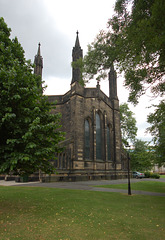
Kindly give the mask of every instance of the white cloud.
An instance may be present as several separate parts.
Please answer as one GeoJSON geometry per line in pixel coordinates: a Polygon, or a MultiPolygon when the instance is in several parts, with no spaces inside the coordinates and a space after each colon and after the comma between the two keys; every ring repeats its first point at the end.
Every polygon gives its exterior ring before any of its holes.
{"type": "Polygon", "coordinates": [[[70,90],[71,79],[60,78],[54,77],[48,77],[46,80],[45,84],[48,86],[45,91],[44,94],[47,95],[62,95],[66,93],[66,92],[70,90]]]}
{"type": "MultiPolygon", "coordinates": [[[[12,29],[12,37],[17,36],[24,49],[26,54],[26,58],[34,60],[34,56],[37,52],[38,43],[41,42],[41,51],[44,61],[43,78],[48,86],[47,90],[44,92],[47,94],[63,94],[70,89],[71,75],[72,49],[75,43],[76,33],[77,29],[79,31],[80,43],[85,55],[87,48],[87,44],[92,42],[101,29],[105,29],[108,18],[112,17],[115,0],[101,0],[103,1],[89,0],[80,1],[74,0],[27,0],[0,0],[0,16],[4,18],[9,27],[12,29]]],[[[143,97],[136,108],[129,104],[132,111],[135,112],[137,121],[139,128],[138,136],[143,139],[148,137],[144,133],[147,113],[150,111],[144,107],[150,105],[147,98],[143,97]]],[[[120,76],[118,80],[118,95],[120,102],[126,102],[128,97],[128,91],[123,86],[123,80],[120,76]]],[[[108,81],[101,82],[101,89],[106,93],[104,94],[109,95],[109,90],[108,81]]],[[[96,82],[93,81],[92,85],[96,87],[96,82]]]]}

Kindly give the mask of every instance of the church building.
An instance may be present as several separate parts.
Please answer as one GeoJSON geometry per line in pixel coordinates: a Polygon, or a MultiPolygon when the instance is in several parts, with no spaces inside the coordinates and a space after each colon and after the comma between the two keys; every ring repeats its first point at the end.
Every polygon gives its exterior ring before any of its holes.
{"type": "MultiPolygon", "coordinates": [[[[126,159],[122,149],[121,134],[120,123],[119,102],[117,94],[117,80],[116,73],[112,65],[109,72],[109,97],[101,90],[98,82],[95,88],[87,88],[80,83],[81,77],[81,73],[79,68],[72,68],[72,77],[69,91],[62,95],[52,95],[48,96],[48,100],[53,106],[55,101],[56,109],[51,111],[54,113],[60,112],[62,116],[61,120],[62,130],[66,133],[65,137],[65,141],[61,143],[64,147],[64,153],[56,154],[56,158],[52,160],[52,162],[56,168],[58,174],[50,177],[55,180],[63,180],[64,177],[67,180],[108,179],[112,179],[125,177],[126,173],[126,159]]],[[[72,51],[72,61],[74,62],[78,59],[83,57],[83,52],[80,45],[78,33],[77,31],[76,41],[72,51]]],[[[37,54],[35,57],[35,67],[34,72],[42,76],[43,60],[40,53],[40,43],[39,45],[37,54]]]]}

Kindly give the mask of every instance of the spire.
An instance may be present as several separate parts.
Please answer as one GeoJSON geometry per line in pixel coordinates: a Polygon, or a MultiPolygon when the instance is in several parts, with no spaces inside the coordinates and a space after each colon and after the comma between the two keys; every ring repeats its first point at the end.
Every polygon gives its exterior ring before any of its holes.
{"type": "Polygon", "coordinates": [[[40,75],[42,79],[42,73],[43,63],[43,59],[41,55],[41,51],[40,48],[41,44],[39,42],[38,47],[37,55],[35,55],[34,63],[35,65],[34,69],[34,73],[37,75],[40,75]]]}
{"type": "MultiPolygon", "coordinates": [[[[79,38],[78,34],[79,34],[78,30],[76,33],[77,34],[76,38],[75,45],[73,48],[72,53],[72,62],[76,62],[78,59],[83,58],[83,52],[80,46],[79,38]]],[[[72,67],[72,82],[70,83],[79,82],[81,79],[81,73],[79,68],[72,67]]]]}
{"type": "Polygon", "coordinates": [[[79,48],[80,47],[79,38],[78,36],[79,32],[77,30],[76,34],[77,34],[75,45],[75,47],[79,48]]]}
{"type": "Polygon", "coordinates": [[[41,56],[40,51],[41,53],[40,48],[41,45],[39,41],[38,48],[37,56],[41,56]]]}
{"type": "Polygon", "coordinates": [[[109,95],[110,99],[118,99],[117,94],[117,78],[116,71],[114,69],[114,65],[112,64],[110,69],[109,76],[109,95]]]}

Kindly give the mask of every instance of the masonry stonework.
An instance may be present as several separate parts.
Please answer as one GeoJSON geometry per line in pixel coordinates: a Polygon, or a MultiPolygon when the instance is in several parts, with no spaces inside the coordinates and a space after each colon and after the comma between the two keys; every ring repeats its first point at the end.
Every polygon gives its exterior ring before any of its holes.
{"type": "MultiPolygon", "coordinates": [[[[117,82],[116,73],[112,65],[109,75],[109,97],[101,91],[98,83],[96,88],[86,88],[80,84],[80,78],[81,74],[79,69],[73,69],[72,74],[71,86],[69,91],[63,95],[54,95],[48,96],[48,99],[53,105],[56,101],[56,109],[52,109],[52,113],[60,112],[62,116],[61,120],[62,130],[66,133],[65,137],[66,137],[65,141],[62,143],[65,148],[65,153],[58,156],[54,163],[60,176],[86,176],[87,179],[96,179],[98,175],[103,179],[107,179],[125,176],[125,160],[123,156],[122,150],[121,135],[120,122],[119,103],[117,95],[117,82]],[[66,154],[70,154],[68,158],[69,163],[66,164],[66,154]]],[[[73,61],[83,57],[77,32],[76,42],[72,52],[73,61]]]]}

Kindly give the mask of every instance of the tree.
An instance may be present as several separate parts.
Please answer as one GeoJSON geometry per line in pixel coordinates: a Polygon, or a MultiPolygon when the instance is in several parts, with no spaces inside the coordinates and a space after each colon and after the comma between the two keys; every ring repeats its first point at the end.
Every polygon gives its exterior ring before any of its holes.
{"type": "Polygon", "coordinates": [[[126,143],[131,141],[133,143],[135,141],[137,133],[136,120],[133,116],[135,114],[131,111],[130,111],[127,103],[124,103],[120,105],[120,119],[121,127],[122,137],[122,141],[125,146],[128,144],[126,143]]]}
{"type": "Polygon", "coordinates": [[[135,142],[134,146],[134,150],[130,153],[130,157],[131,161],[130,160],[131,166],[131,170],[134,171],[146,171],[151,169],[152,168],[155,156],[153,149],[144,141],[137,139],[135,142]]]}
{"type": "Polygon", "coordinates": [[[88,50],[87,54],[84,58],[84,70],[88,78],[92,78],[96,75],[98,80],[106,76],[106,70],[109,70],[110,66],[114,63],[121,73],[123,70],[125,74],[125,85],[130,91],[129,100],[136,104],[140,96],[145,93],[148,88],[150,88],[152,93],[157,96],[158,95],[163,96],[165,89],[164,79],[165,77],[165,32],[164,28],[165,22],[165,16],[164,12],[165,6],[165,0],[117,0],[115,7],[115,14],[108,22],[108,28],[106,31],[102,30],[92,44],[88,46],[88,50]]]}
{"type": "Polygon", "coordinates": [[[1,95],[0,102],[0,173],[10,173],[22,175],[25,174],[30,174],[40,169],[48,174],[55,170],[49,161],[54,155],[54,153],[60,151],[58,144],[63,138],[63,134],[60,130],[60,124],[59,126],[60,117],[59,113],[55,115],[51,114],[51,106],[47,99],[47,97],[42,94],[41,78],[32,73],[33,69],[31,63],[25,59],[23,49],[19,43],[17,38],[10,40],[10,34],[11,30],[7,26],[3,18],[0,18],[0,91],[1,95]]]}
{"type": "Polygon", "coordinates": [[[153,139],[155,146],[156,159],[156,163],[160,166],[163,164],[165,164],[165,101],[163,100],[162,100],[159,105],[155,106],[156,107],[155,111],[148,116],[147,121],[147,122],[151,124],[151,127],[148,128],[148,131],[153,135],[153,139]]]}
{"type": "MultiPolygon", "coordinates": [[[[137,105],[139,97],[146,93],[149,88],[153,97],[158,96],[163,97],[165,90],[165,32],[164,28],[165,24],[165,16],[164,12],[165,6],[165,0],[116,0],[114,16],[108,21],[108,29],[100,31],[94,42],[88,46],[88,52],[84,58],[83,67],[85,74],[85,78],[90,79],[95,77],[99,80],[106,77],[107,72],[112,64],[114,63],[119,72],[124,72],[125,85],[129,90],[129,100],[137,105]]],[[[158,135],[154,136],[154,142],[159,145],[155,147],[157,150],[161,148],[161,150],[164,143],[161,131],[157,131],[158,135]],[[159,141],[155,141],[155,139],[159,139],[159,141]]],[[[164,153],[160,150],[161,151],[160,158],[164,158],[164,153]]],[[[152,114],[150,118],[151,123],[154,122],[152,114]]],[[[156,130],[151,130],[153,135],[156,130]]],[[[164,161],[163,159],[159,161],[164,161]]]]}

